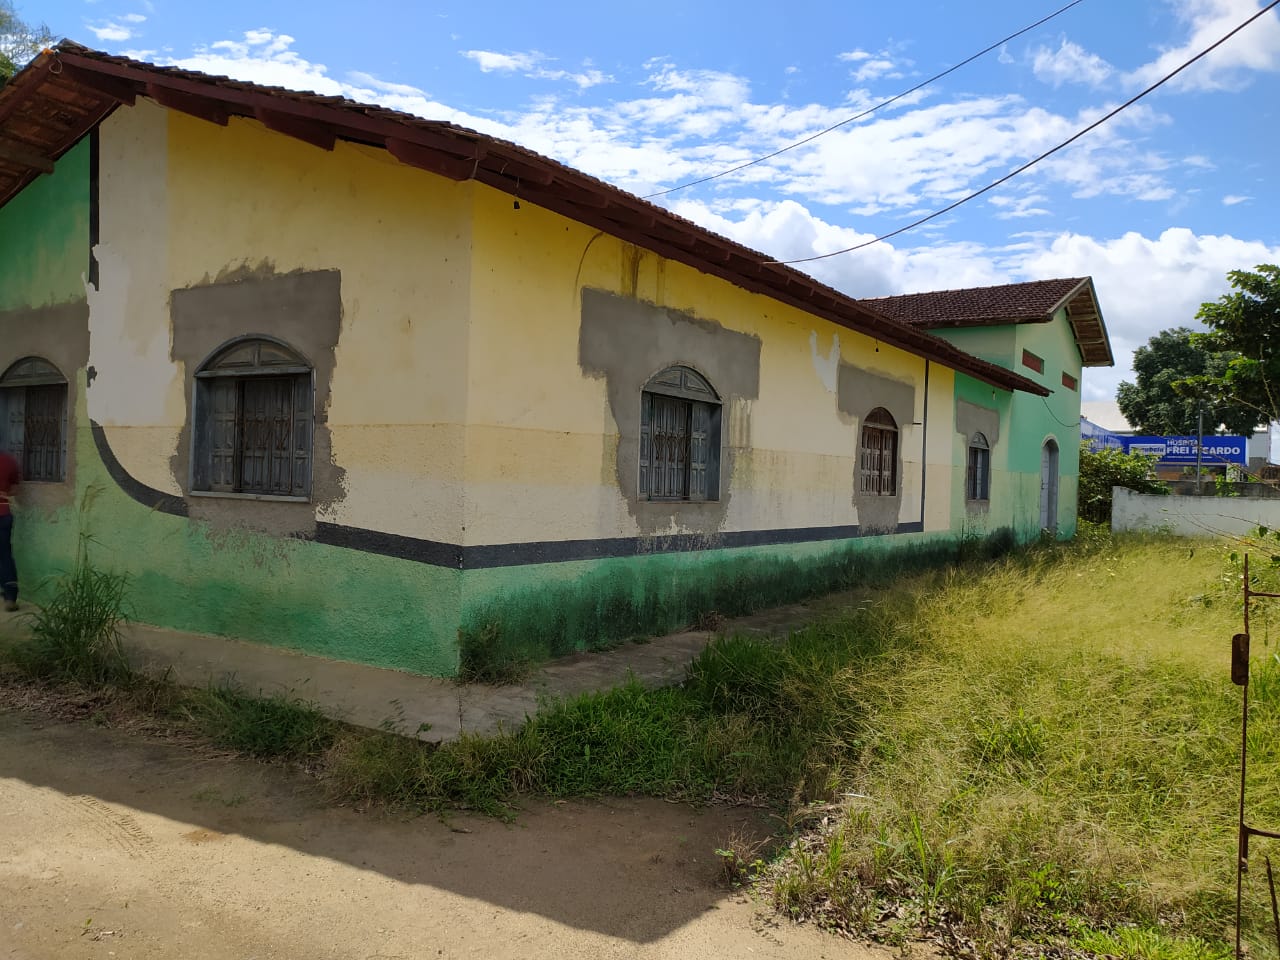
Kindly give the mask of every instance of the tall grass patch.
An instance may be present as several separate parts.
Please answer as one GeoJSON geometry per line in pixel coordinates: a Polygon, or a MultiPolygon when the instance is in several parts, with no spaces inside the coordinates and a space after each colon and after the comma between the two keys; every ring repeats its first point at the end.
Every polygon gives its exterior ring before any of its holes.
{"type": "MultiPolygon", "coordinates": [[[[979,576],[957,571],[939,584],[916,584],[894,598],[903,643],[885,651],[871,669],[850,677],[847,695],[865,704],[864,749],[848,769],[850,798],[841,817],[819,834],[800,837],[772,873],[768,888],[780,909],[863,933],[884,933],[877,920],[890,902],[912,904],[913,919],[1002,947],[1030,938],[1072,938],[1074,928],[1109,936],[1126,924],[1160,926],[1166,937],[1225,939],[1233,913],[1239,691],[1229,683],[1226,654],[1230,635],[1238,629],[1235,609],[1210,589],[1222,569],[1216,552],[1169,539],[1122,539],[1058,556],[1033,552],[994,566],[979,576]]],[[[1274,675],[1280,663],[1269,653],[1255,669],[1249,816],[1259,823],[1280,824],[1280,725],[1274,675]]],[[[1263,904],[1256,900],[1249,918],[1252,939],[1265,944],[1263,904]]]]}
{"type": "Polygon", "coordinates": [[[79,530],[76,553],[71,570],[42,582],[39,592],[44,602],[29,616],[30,635],[11,648],[8,656],[28,676],[59,681],[70,681],[92,686],[125,682],[133,675],[122,647],[120,629],[127,619],[127,575],[98,566],[91,558],[90,549],[93,539],[87,523],[99,488],[91,486],[83,494],[79,507],[79,530]]]}

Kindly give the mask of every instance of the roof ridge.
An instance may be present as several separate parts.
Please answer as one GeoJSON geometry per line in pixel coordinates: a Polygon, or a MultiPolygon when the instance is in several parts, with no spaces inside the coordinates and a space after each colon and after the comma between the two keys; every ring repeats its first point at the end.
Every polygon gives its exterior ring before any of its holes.
{"type": "Polygon", "coordinates": [[[1069,283],[1076,284],[1092,278],[1088,275],[1078,277],[1060,277],[1039,279],[961,288],[947,288],[939,290],[918,291],[874,297],[859,298],[861,302],[870,302],[894,299],[904,297],[919,297],[948,294],[967,293],[998,290],[1054,283],[1069,283]]]}

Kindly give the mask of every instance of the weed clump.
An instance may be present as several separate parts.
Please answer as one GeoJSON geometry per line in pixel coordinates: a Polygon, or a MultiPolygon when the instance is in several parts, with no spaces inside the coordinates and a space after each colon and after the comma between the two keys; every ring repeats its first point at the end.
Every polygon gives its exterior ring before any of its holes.
{"type": "Polygon", "coordinates": [[[258,758],[285,758],[305,761],[319,757],[332,746],[341,726],[322,714],[315,705],[281,692],[267,697],[252,697],[233,684],[186,691],[178,707],[205,736],[216,743],[258,758]]]}
{"type": "Polygon", "coordinates": [[[74,682],[89,686],[128,682],[133,674],[122,645],[120,630],[127,619],[126,611],[127,575],[99,568],[91,559],[89,549],[92,539],[87,527],[87,520],[97,488],[89,487],[83,495],[80,506],[80,529],[76,555],[71,570],[43,584],[41,590],[47,599],[30,617],[30,636],[10,650],[11,659],[18,668],[32,678],[74,682]]]}

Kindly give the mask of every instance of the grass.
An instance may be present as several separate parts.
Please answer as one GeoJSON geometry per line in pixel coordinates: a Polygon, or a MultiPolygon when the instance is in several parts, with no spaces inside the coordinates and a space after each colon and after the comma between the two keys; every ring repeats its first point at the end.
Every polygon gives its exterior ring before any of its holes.
{"type": "MultiPolygon", "coordinates": [[[[735,636],[716,639],[690,667],[683,686],[653,692],[635,684],[566,700],[548,700],[526,722],[500,734],[433,746],[388,733],[354,731],[322,718],[312,706],[283,695],[263,701],[228,688],[155,695],[152,709],[181,718],[218,742],[253,755],[308,760],[344,798],[430,810],[461,806],[507,816],[521,796],[565,797],[641,793],[676,799],[755,798],[773,804],[785,826],[780,854],[766,860],[744,840],[728,838],[718,854],[728,881],[753,884],[780,912],[854,934],[900,943],[926,930],[947,934],[953,952],[986,956],[1065,954],[1185,960],[1225,956],[1233,913],[1239,690],[1229,683],[1227,649],[1240,617],[1231,562],[1219,548],[1163,538],[1117,538],[1087,529],[1075,545],[1040,545],[1004,558],[903,577],[889,589],[850,595],[837,613],[779,642],[735,636]]],[[[1257,617],[1252,685],[1250,822],[1280,827],[1280,658],[1269,644],[1269,618],[1257,617]]],[[[1257,841],[1247,887],[1247,934],[1254,956],[1273,956],[1261,857],[1280,850],[1257,841]]]]}
{"type": "Polygon", "coordinates": [[[199,689],[184,690],[176,706],[204,736],[221,745],[258,758],[287,758],[293,760],[312,760],[322,755],[333,745],[341,727],[321,713],[315,705],[284,693],[276,693],[265,697],[249,695],[235,685],[217,685],[199,689]]]}
{"type": "MultiPolygon", "coordinates": [[[[1240,692],[1228,683],[1226,647],[1239,622],[1230,596],[1213,588],[1222,564],[1213,550],[1194,551],[1183,541],[1125,540],[1074,549],[1061,558],[1019,558],[974,576],[962,573],[894,592],[899,642],[861,676],[850,678],[846,695],[866,704],[861,752],[845,769],[847,791],[857,794],[824,832],[799,836],[766,880],[768,895],[788,914],[863,933],[874,933],[884,905],[907,898],[923,924],[939,924],[1000,950],[1030,938],[1073,940],[1069,919],[1086,924],[1096,944],[1110,936],[1121,956],[1198,956],[1197,937],[1214,956],[1228,933],[1234,907],[1234,825],[1240,692]],[[1161,932],[1163,946],[1123,925],[1161,932]]],[[[1268,650],[1255,664],[1251,737],[1250,820],[1280,825],[1280,660],[1268,650]]],[[[1263,892],[1251,882],[1250,937],[1266,953],[1263,892]]]]}
{"type": "Polygon", "coordinates": [[[29,675],[93,685],[128,681],[132,673],[121,644],[120,629],[127,619],[126,600],[128,578],[123,574],[98,568],[90,559],[89,551],[92,540],[86,521],[98,488],[89,487],[83,495],[80,506],[80,526],[76,556],[71,570],[40,585],[45,602],[29,616],[30,626],[29,637],[12,649],[12,657],[17,666],[29,675]]]}

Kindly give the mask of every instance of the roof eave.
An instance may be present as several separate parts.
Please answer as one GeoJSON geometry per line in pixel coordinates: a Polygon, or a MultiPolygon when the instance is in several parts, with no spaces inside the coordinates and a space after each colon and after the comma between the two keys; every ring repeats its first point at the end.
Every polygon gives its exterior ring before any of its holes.
{"type": "Polygon", "coordinates": [[[1114,366],[1115,361],[1108,334],[1097,299],[1096,290],[1091,277],[1086,277],[1054,306],[1053,313],[1065,308],[1081,358],[1082,365],[1088,367],[1114,366]]]}
{"type": "MultiPolygon", "coordinates": [[[[9,114],[27,97],[35,96],[46,83],[71,84],[98,92],[104,107],[71,132],[57,150],[45,151],[50,163],[121,104],[142,96],[213,123],[225,125],[232,116],[252,118],[271,129],[329,150],[339,138],[384,148],[401,162],[458,181],[474,180],[746,289],[792,306],[918,356],[957,369],[999,388],[1037,393],[1041,388],[1034,382],[968,354],[938,337],[891,319],[803,273],[683,219],[658,206],[532,151],[459,127],[331,97],[322,97],[199,74],[106,55],[67,41],[40,55],[0,92],[0,133],[9,114]]],[[[17,189],[40,173],[35,169],[17,189]]],[[[16,191],[0,197],[2,206],[16,191]]]]}

